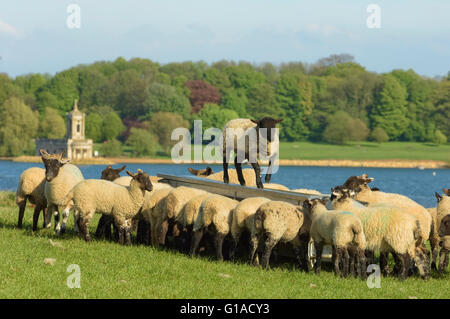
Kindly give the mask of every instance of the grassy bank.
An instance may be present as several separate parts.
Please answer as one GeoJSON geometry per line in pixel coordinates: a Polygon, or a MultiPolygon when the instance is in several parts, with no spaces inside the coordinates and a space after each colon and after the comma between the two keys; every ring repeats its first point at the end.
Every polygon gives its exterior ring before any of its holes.
{"type": "MultiPolygon", "coordinates": [[[[0,249],[2,262],[0,264],[0,298],[450,298],[450,274],[439,277],[434,272],[432,277],[427,283],[416,277],[410,278],[403,282],[393,278],[381,278],[381,289],[369,289],[364,281],[356,279],[347,279],[335,278],[327,265],[320,275],[302,273],[296,270],[293,263],[285,263],[266,271],[242,263],[216,262],[206,257],[192,259],[178,253],[141,246],[124,247],[111,242],[95,240],[88,244],[71,232],[73,218],[70,218],[68,233],[60,237],[55,236],[53,230],[48,229],[31,232],[32,210],[27,208],[24,220],[24,230],[17,229],[17,209],[14,205],[14,196],[10,193],[0,192],[0,249]],[[71,289],[67,287],[66,282],[68,276],[67,267],[72,264],[79,265],[81,272],[81,289],[71,289]],[[45,258],[55,258],[53,265],[43,263],[45,258]]],[[[98,219],[97,215],[90,226],[90,231],[94,232],[98,219]]],[[[40,219],[39,227],[43,226],[40,219]]]]}

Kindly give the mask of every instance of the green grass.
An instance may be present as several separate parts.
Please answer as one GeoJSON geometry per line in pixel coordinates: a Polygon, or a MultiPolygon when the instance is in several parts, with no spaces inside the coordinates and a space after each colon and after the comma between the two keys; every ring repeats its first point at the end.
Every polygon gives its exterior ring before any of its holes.
{"type": "Polygon", "coordinates": [[[344,145],[339,145],[303,142],[280,142],[280,159],[302,159],[309,160],[332,159],[363,160],[405,159],[412,160],[434,160],[450,162],[450,144],[438,145],[426,143],[404,142],[392,142],[380,144],[372,142],[352,143],[344,145]]]}
{"type": "MultiPolygon", "coordinates": [[[[450,298],[450,274],[438,276],[435,272],[430,280],[425,282],[417,277],[409,278],[403,282],[394,278],[381,278],[381,289],[369,289],[364,281],[352,278],[347,279],[335,278],[327,266],[319,276],[300,272],[295,268],[293,263],[285,263],[267,271],[241,263],[217,262],[204,257],[192,259],[181,254],[169,251],[162,251],[144,246],[125,247],[111,242],[94,240],[89,244],[71,232],[73,220],[71,216],[67,234],[57,237],[51,229],[41,230],[35,233],[31,232],[32,210],[28,207],[25,216],[23,229],[16,229],[18,209],[13,204],[13,196],[4,195],[0,197],[0,298],[210,298],[412,298],[450,298]],[[71,264],[78,264],[81,270],[81,289],[71,289],[67,287],[66,282],[68,276],[67,267],[71,264]],[[56,258],[54,266],[44,263],[44,258],[56,258]]],[[[90,231],[94,233],[98,215],[91,224],[90,231]]],[[[39,227],[43,226],[40,219],[39,227]]]]}
{"type": "MultiPolygon", "coordinates": [[[[431,160],[446,161],[450,163],[450,144],[439,145],[428,143],[406,142],[391,142],[380,144],[373,142],[351,143],[340,145],[320,143],[302,142],[280,142],[280,159],[326,160],[329,159],[354,160],[384,160],[393,159],[416,160],[431,160]]],[[[132,148],[129,146],[124,146],[124,155],[132,156],[132,148]]],[[[151,158],[155,158],[167,159],[171,157],[160,153],[151,158]]],[[[100,144],[95,144],[93,149],[99,149],[100,144]]]]}

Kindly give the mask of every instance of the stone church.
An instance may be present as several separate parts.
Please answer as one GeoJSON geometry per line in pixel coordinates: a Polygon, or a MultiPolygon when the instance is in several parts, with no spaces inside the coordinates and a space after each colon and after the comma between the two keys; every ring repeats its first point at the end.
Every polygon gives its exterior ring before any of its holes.
{"type": "Polygon", "coordinates": [[[92,139],[85,139],[85,114],[78,110],[77,100],[75,100],[73,110],[66,115],[66,139],[36,139],[36,155],[40,155],[39,149],[44,149],[49,153],[60,153],[64,150],[66,158],[75,159],[84,159],[92,157],[93,149],[93,143],[92,139]]]}

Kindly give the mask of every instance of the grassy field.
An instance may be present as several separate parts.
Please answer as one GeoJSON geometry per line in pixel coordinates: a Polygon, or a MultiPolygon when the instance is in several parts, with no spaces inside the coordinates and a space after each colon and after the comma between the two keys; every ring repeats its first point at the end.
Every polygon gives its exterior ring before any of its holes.
{"type": "MultiPolygon", "coordinates": [[[[364,281],[352,278],[348,279],[335,278],[327,266],[319,276],[299,272],[292,263],[285,263],[266,271],[242,263],[217,262],[205,257],[192,259],[173,251],[161,251],[150,247],[133,245],[127,248],[111,242],[94,240],[88,244],[70,231],[74,219],[70,218],[67,233],[61,237],[56,237],[52,229],[41,230],[35,233],[31,232],[32,210],[28,207],[25,214],[23,230],[17,229],[17,209],[14,204],[14,195],[10,193],[0,192],[0,298],[211,298],[450,298],[450,274],[439,276],[434,272],[430,281],[425,282],[417,277],[410,278],[403,282],[394,278],[381,278],[381,288],[369,289],[364,281]],[[81,272],[81,289],[71,289],[67,287],[66,280],[71,273],[67,272],[67,267],[72,264],[79,265],[81,272]],[[52,265],[43,263],[45,258],[54,258],[56,262],[52,265]]],[[[90,231],[94,233],[98,215],[91,224],[90,231]]],[[[40,219],[39,226],[43,226],[40,219]]]]}
{"type": "Polygon", "coordinates": [[[412,160],[434,160],[450,162],[450,144],[440,145],[425,143],[401,142],[392,142],[380,144],[372,142],[364,142],[357,144],[355,143],[343,145],[323,144],[319,143],[301,142],[282,142],[280,145],[280,159],[302,159],[309,160],[332,159],[363,160],[405,159],[412,160]]]}

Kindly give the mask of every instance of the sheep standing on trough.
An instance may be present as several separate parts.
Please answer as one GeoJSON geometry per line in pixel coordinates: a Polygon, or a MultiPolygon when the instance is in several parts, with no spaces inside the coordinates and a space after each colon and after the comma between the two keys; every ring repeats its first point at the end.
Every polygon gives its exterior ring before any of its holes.
{"type": "Polygon", "coordinates": [[[211,195],[204,200],[201,204],[199,212],[193,228],[193,233],[190,254],[191,256],[195,256],[197,252],[199,244],[204,234],[208,231],[214,238],[214,244],[217,258],[219,261],[223,260],[223,243],[231,228],[232,211],[238,203],[238,201],[229,198],[221,195],[211,195]]]}
{"type": "Polygon", "coordinates": [[[440,238],[440,245],[441,247],[439,255],[439,265],[438,269],[440,273],[444,272],[448,265],[450,246],[450,190],[443,188],[444,195],[435,194],[437,200],[436,215],[437,225],[438,231],[440,238]]]}
{"type": "Polygon", "coordinates": [[[257,210],[254,217],[254,221],[251,233],[251,242],[250,263],[256,264],[256,254],[259,243],[264,240],[264,250],[261,263],[263,268],[269,267],[269,261],[272,250],[278,242],[291,243],[293,247],[296,258],[299,263],[301,269],[307,271],[307,248],[308,240],[302,240],[302,233],[309,233],[309,222],[307,227],[303,227],[305,216],[302,211],[302,208],[283,201],[270,201],[261,205],[257,210]]]}
{"type": "MultiPolygon", "coordinates": [[[[118,230],[113,221],[112,217],[109,215],[102,215],[99,221],[95,235],[98,239],[104,236],[108,239],[112,238],[111,230],[111,226],[113,226],[116,239],[118,239],[118,230]]],[[[114,181],[120,178],[120,174],[126,167],[125,165],[118,169],[113,169],[111,165],[109,165],[101,172],[101,179],[110,181],[114,181]]],[[[128,179],[128,184],[123,186],[129,186],[129,181],[128,179]]]]}
{"type": "Polygon", "coordinates": [[[363,280],[366,276],[366,262],[364,252],[366,246],[366,242],[362,224],[358,217],[349,212],[340,210],[327,210],[326,205],[328,199],[316,199],[303,201],[304,213],[308,213],[311,219],[310,235],[314,242],[317,257],[315,265],[315,272],[320,274],[321,266],[321,260],[324,243],[332,246],[332,256],[335,275],[341,273],[343,277],[347,277],[350,265],[350,271],[355,277],[358,273],[363,280]],[[356,266],[353,264],[356,260],[356,266]]]}
{"type": "MultiPolygon", "coordinates": [[[[47,211],[45,223],[46,225],[50,224],[52,215],[55,214],[55,229],[57,234],[64,233],[66,228],[66,223],[72,206],[70,202],[62,212],[62,223],[60,223],[59,216],[59,211],[58,204],[75,185],[84,180],[84,178],[79,168],[75,165],[69,164],[70,159],[63,159],[64,152],[57,154],[49,154],[44,150],[40,150],[42,160],[45,166],[45,177],[46,181],[45,186],[45,195],[47,202],[47,211]]],[[[78,230],[77,216],[74,213],[74,230],[78,230]]]]}
{"type": "Polygon", "coordinates": [[[257,121],[249,119],[235,119],[230,121],[224,126],[222,134],[223,138],[223,179],[224,183],[229,183],[228,164],[230,151],[234,151],[234,162],[240,184],[245,186],[246,182],[242,173],[242,163],[245,159],[249,160],[255,172],[256,184],[257,188],[263,188],[261,177],[260,167],[257,158],[263,150],[260,150],[259,145],[265,143],[266,147],[266,156],[270,154],[268,170],[264,181],[269,184],[273,166],[278,154],[279,141],[278,136],[275,132],[276,124],[282,122],[282,119],[277,120],[270,117],[266,117],[257,121]],[[255,141],[250,139],[253,129],[255,132],[255,141]],[[239,159],[238,154],[243,154],[245,158],[239,159]],[[263,133],[265,130],[266,134],[263,133]]]}
{"type": "Polygon", "coordinates": [[[433,228],[432,217],[430,214],[425,208],[409,198],[403,195],[392,193],[387,193],[380,191],[374,191],[367,185],[375,179],[369,178],[367,174],[364,174],[360,176],[353,176],[347,179],[347,180],[342,187],[353,191],[357,194],[353,198],[359,201],[365,202],[370,205],[384,204],[397,206],[405,209],[416,217],[420,223],[421,235],[424,244],[420,247],[427,258],[429,258],[429,252],[424,243],[429,240],[432,253],[432,267],[435,268],[438,248],[437,233],[437,229],[433,228]]]}
{"type": "Polygon", "coordinates": [[[18,224],[18,229],[22,228],[22,222],[25,210],[27,200],[35,205],[33,217],[33,223],[32,230],[36,232],[39,216],[41,211],[43,212],[44,226],[45,227],[46,210],[47,204],[45,193],[45,170],[37,167],[31,167],[22,172],[16,192],[16,203],[19,207],[18,224]]]}
{"type": "Polygon", "coordinates": [[[414,261],[422,278],[426,280],[429,276],[429,265],[426,261],[426,257],[420,247],[422,243],[422,234],[419,220],[407,210],[403,208],[389,205],[375,205],[367,207],[363,206],[351,199],[352,191],[341,187],[332,188],[332,209],[349,211],[355,215],[361,220],[366,240],[366,249],[372,257],[374,252],[380,251],[380,265],[383,275],[387,275],[387,259],[381,257],[387,253],[392,253],[396,262],[396,273],[400,278],[405,279],[408,272],[410,259],[414,261]]]}
{"type": "Polygon", "coordinates": [[[128,171],[126,173],[132,177],[129,187],[125,187],[109,181],[97,179],[86,180],[81,182],[72,189],[59,204],[64,207],[73,202],[74,209],[78,213],[80,220],[81,231],[86,241],[90,241],[90,237],[88,227],[90,221],[95,213],[112,215],[116,224],[119,229],[119,243],[124,244],[130,244],[131,221],[138,213],[144,203],[145,191],[152,191],[153,187],[148,174],[138,169],[138,173],[134,174],[128,171]]]}

